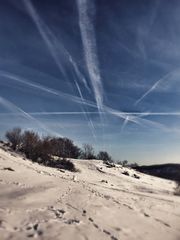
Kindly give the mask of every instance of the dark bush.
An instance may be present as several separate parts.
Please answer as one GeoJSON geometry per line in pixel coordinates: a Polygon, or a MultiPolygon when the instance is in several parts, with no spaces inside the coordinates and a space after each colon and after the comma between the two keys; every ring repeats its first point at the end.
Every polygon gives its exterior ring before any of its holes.
{"type": "Polygon", "coordinates": [[[45,165],[48,165],[49,161],[51,160],[53,151],[52,152],[51,138],[49,137],[44,137],[43,139],[39,141],[39,150],[38,148],[39,152],[38,157],[39,157],[39,161],[45,165]]]}
{"type": "Polygon", "coordinates": [[[71,161],[64,158],[61,160],[62,159],[55,160],[51,160],[48,165],[48,166],[60,169],[68,170],[74,172],[76,172],[77,171],[73,162],[71,162],[71,161]]]}
{"type": "Polygon", "coordinates": [[[75,172],[76,170],[74,163],[73,163],[69,160],[64,159],[62,160],[61,161],[62,168],[67,170],[75,172]]]}
{"type": "Polygon", "coordinates": [[[111,162],[112,162],[112,159],[110,155],[105,151],[100,151],[97,156],[97,159],[102,160],[106,162],[106,161],[111,162]]]}
{"type": "Polygon", "coordinates": [[[139,166],[138,163],[134,162],[136,163],[130,163],[129,162],[128,167],[133,168],[135,168],[139,166]]]}
{"type": "Polygon", "coordinates": [[[111,168],[116,167],[116,166],[113,162],[105,161],[104,160],[104,165],[105,163],[106,167],[111,168]]]}
{"type": "Polygon", "coordinates": [[[73,141],[67,138],[63,138],[63,152],[62,157],[67,158],[78,158],[79,154],[80,154],[80,149],[76,146],[74,145],[73,141]]]}
{"type": "Polygon", "coordinates": [[[124,161],[118,161],[117,164],[124,166],[122,167],[127,167],[128,165],[128,161],[126,160],[122,160],[124,161]]]}
{"type": "Polygon", "coordinates": [[[53,138],[49,141],[51,142],[52,153],[55,157],[56,156],[67,158],[78,158],[80,154],[80,149],[75,145],[74,145],[73,141],[67,138],[53,138]]]}
{"type": "Polygon", "coordinates": [[[22,134],[20,128],[14,128],[13,130],[6,132],[6,136],[11,145],[11,147],[14,151],[18,148],[21,152],[25,154],[27,158],[31,159],[33,161],[43,164],[43,165],[52,167],[56,168],[65,169],[71,171],[76,171],[75,165],[70,161],[65,159],[65,157],[73,158],[77,158],[80,154],[80,150],[70,139],[66,138],[54,138],[48,137],[40,138],[40,136],[36,133],[32,131],[26,131],[22,134]],[[63,157],[63,159],[54,160],[53,155],[61,157],[63,157]]]}
{"type": "Polygon", "coordinates": [[[13,150],[17,150],[17,147],[21,144],[22,138],[21,129],[19,128],[15,128],[11,130],[6,132],[6,135],[5,135],[7,139],[10,143],[13,150]]]}
{"type": "Polygon", "coordinates": [[[129,176],[129,172],[127,171],[122,172],[123,175],[129,176]]]}
{"type": "Polygon", "coordinates": [[[41,157],[42,151],[42,145],[41,140],[38,134],[32,131],[25,131],[22,136],[22,143],[21,150],[24,154],[25,152],[26,157],[34,161],[41,157]]]}

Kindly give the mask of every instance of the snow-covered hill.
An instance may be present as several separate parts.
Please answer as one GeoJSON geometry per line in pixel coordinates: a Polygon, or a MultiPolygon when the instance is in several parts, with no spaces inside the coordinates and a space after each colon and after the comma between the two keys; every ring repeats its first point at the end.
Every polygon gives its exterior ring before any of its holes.
{"type": "Polygon", "coordinates": [[[109,168],[101,161],[85,160],[72,160],[80,171],[76,173],[65,171],[65,172],[42,166],[25,159],[13,153],[0,148],[0,240],[13,239],[22,240],[32,238],[48,240],[51,239],[82,240],[107,240],[153,240],[176,240],[180,239],[180,197],[174,195],[174,182],[142,174],[130,169],[122,168],[118,166],[109,168]],[[130,176],[123,174],[126,170],[130,176]]]}

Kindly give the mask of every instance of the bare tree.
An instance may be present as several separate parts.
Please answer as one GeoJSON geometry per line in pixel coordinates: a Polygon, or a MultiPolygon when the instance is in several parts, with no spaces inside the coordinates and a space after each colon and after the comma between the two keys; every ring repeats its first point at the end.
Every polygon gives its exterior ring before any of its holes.
{"type": "Polygon", "coordinates": [[[63,153],[63,157],[74,158],[78,158],[78,157],[80,153],[80,149],[76,146],[74,145],[73,141],[67,138],[63,138],[63,147],[64,145],[63,153]]]}
{"type": "Polygon", "coordinates": [[[78,157],[80,153],[80,149],[73,143],[73,141],[67,138],[54,138],[48,137],[48,136],[43,138],[38,135],[39,134],[32,131],[26,131],[23,133],[21,133],[21,129],[17,128],[14,129],[6,133],[6,137],[11,144],[12,149],[16,149],[18,145],[19,146],[19,150],[23,152],[26,156],[28,158],[32,160],[42,164],[46,166],[65,169],[71,171],[77,171],[73,162],[70,161],[65,159],[65,157],[73,158],[77,158],[78,157]],[[58,157],[63,157],[63,159],[60,158],[56,160],[53,159],[53,155],[60,156],[58,157]]]}
{"type": "Polygon", "coordinates": [[[32,159],[34,161],[38,159],[41,155],[42,147],[40,138],[38,134],[32,131],[25,131],[23,135],[22,136],[22,150],[25,154],[27,158],[32,159]]]}
{"type": "Polygon", "coordinates": [[[78,158],[80,154],[80,150],[73,142],[73,141],[67,138],[53,138],[49,141],[51,142],[52,154],[60,157],[71,158],[78,158]]]}
{"type": "Polygon", "coordinates": [[[15,128],[11,130],[6,132],[6,135],[5,135],[7,139],[11,144],[11,146],[13,150],[17,150],[17,148],[20,144],[22,140],[21,128],[15,128]]]}
{"type": "Polygon", "coordinates": [[[50,160],[51,160],[53,152],[51,141],[51,137],[47,136],[48,137],[45,137],[39,141],[39,146],[37,150],[39,151],[38,156],[43,164],[48,165],[50,160]]]}
{"type": "Polygon", "coordinates": [[[89,144],[84,144],[83,147],[81,155],[81,158],[88,159],[96,159],[96,158],[93,147],[89,144]]]}
{"type": "Polygon", "coordinates": [[[112,162],[112,159],[110,155],[105,151],[100,151],[97,156],[97,159],[105,161],[112,162]]]}

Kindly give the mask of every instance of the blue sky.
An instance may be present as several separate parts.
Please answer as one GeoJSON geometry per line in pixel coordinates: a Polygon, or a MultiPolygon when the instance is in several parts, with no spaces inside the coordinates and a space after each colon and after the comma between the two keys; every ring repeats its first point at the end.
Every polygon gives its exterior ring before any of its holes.
{"type": "Polygon", "coordinates": [[[71,138],[80,146],[84,143],[91,143],[97,150],[107,150],[115,160],[124,160],[135,161],[141,164],[149,164],[169,162],[180,162],[180,40],[180,1],[176,0],[116,0],[112,1],[106,0],[48,0],[42,1],[18,0],[1,0],[0,5],[0,131],[2,137],[7,129],[17,126],[27,129],[32,129],[44,135],[49,135],[65,136],[71,138]]]}

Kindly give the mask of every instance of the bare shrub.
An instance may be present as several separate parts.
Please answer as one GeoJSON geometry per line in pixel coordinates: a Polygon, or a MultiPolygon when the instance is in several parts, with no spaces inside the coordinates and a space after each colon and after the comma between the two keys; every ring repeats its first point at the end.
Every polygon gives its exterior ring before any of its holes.
{"type": "Polygon", "coordinates": [[[44,164],[44,165],[48,165],[48,164],[52,157],[52,149],[51,138],[47,136],[48,137],[45,137],[41,140],[39,142],[39,150],[38,148],[39,152],[39,158],[40,162],[44,164]]]}
{"type": "Polygon", "coordinates": [[[63,159],[59,159],[55,161],[53,160],[52,159],[49,163],[49,166],[52,167],[60,169],[68,170],[74,172],[76,172],[77,171],[73,162],[71,162],[71,161],[64,158],[63,159]]]}
{"type": "Polygon", "coordinates": [[[67,158],[78,158],[78,157],[80,153],[80,149],[76,146],[74,145],[73,141],[67,138],[63,138],[63,146],[62,157],[67,158]]]}
{"type": "Polygon", "coordinates": [[[83,147],[81,154],[81,158],[84,159],[96,159],[96,158],[93,147],[89,144],[84,144],[83,147]]]}
{"type": "Polygon", "coordinates": [[[49,141],[51,142],[52,153],[53,155],[65,158],[78,158],[80,154],[80,150],[73,142],[73,141],[67,138],[53,138],[49,141]]]}
{"type": "Polygon", "coordinates": [[[15,128],[11,130],[6,132],[6,135],[5,135],[7,139],[10,143],[13,150],[17,150],[17,148],[21,143],[22,139],[21,128],[15,128]]]}
{"type": "Polygon", "coordinates": [[[119,161],[116,163],[122,166],[122,167],[126,167],[129,166],[128,161],[126,160],[122,160],[124,161],[119,161]]]}
{"type": "Polygon", "coordinates": [[[41,155],[42,147],[40,138],[38,134],[32,131],[25,131],[22,136],[22,144],[21,151],[25,153],[26,157],[34,161],[35,161],[42,156],[41,155]]]}
{"type": "Polygon", "coordinates": [[[24,131],[24,133],[21,133],[21,129],[17,128],[14,129],[6,133],[6,136],[11,145],[11,148],[14,150],[18,149],[19,150],[26,155],[26,157],[32,160],[47,166],[63,169],[65,169],[71,171],[76,171],[75,165],[70,161],[65,159],[66,157],[71,158],[77,158],[80,154],[80,150],[73,142],[73,141],[67,138],[52,138],[47,136],[47,137],[42,138],[36,133],[32,131],[24,131]],[[57,161],[53,160],[53,155],[64,158],[61,161],[60,157],[57,161]]]}
{"type": "Polygon", "coordinates": [[[113,161],[110,155],[105,151],[100,151],[97,156],[97,159],[102,160],[106,162],[112,162],[113,161]]]}

